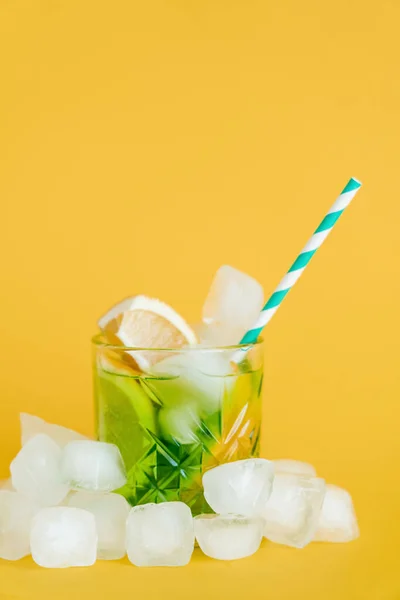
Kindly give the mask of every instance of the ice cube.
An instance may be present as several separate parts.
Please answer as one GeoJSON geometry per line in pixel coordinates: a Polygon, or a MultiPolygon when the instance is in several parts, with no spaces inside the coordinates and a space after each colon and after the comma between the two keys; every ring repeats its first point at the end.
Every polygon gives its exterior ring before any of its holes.
{"type": "Polygon", "coordinates": [[[155,380],[151,383],[164,406],[170,407],[189,403],[197,406],[198,412],[207,414],[215,412],[220,409],[225,388],[233,385],[233,377],[225,377],[233,374],[233,369],[230,363],[231,353],[217,353],[199,349],[195,350],[189,350],[172,355],[154,365],[151,373],[157,377],[171,378],[159,382],[155,380]]]}
{"type": "Polygon", "coordinates": [[[204,495],[209,505],[216,513],[225,514],[231,513],[246,516],[256,516],[261,515],[271,493],[274,470],[272,462],[265,459],[253,458],[227,463],[216,467],[206,472],[203,476],[204,495]]]}
{"type": "Polygon", "coordinates": [[[72,493],[68,501],[68,505],[74,507],[84,509],[92,513],[95,518],[98,537],[97,554],[97,559],[110,560],[114,560],[122,558],[126,552],[126,521],[129,513],[130,507],[125,498],[117,494],[81,492],[72,493]]]}
{"type": "Polygon", "coordinates": [[[14,491],[14,487],[13,489],[11,478],[8,479],[0,480],[0,490],[14,491]]]}
{"type": "Polygon", "coordinates": [[[253,326],[263,306],[264,295],[262,286],[250,276],[230,266],[225,265],[219,268],[215,276],[203,307],[203,322],[208,326],[206,331],[201,332],[203,339],[213,345],[227,345],[239,343],[245,332],[253,326]]]}
{"type": "Polygon", "coordinates": [[[62,452],[58,445],[49,437],[44,434],[38,434],[26,443],[11,463],[10,468],[12,479],[12,484],[15,490],[24,494],[42,506],[53,506],[59,504],[66,496],[69,490],[68,486],[61,480],[61,456],[62,452]]]}
{"type": "Polygon", "coordinates": [[[81,441],[73,441],[66,445],[63,451],[62,464],[62,473],[64,481],[73,489],[78,490],[97,491],[110,492],[123,486],[126,482],[125,467],[118,447],[113,444],[87,440],[81,441]]]}
{"type": "Polygon", "coordinates": [[[325,483],[322,479],[300,475],[281,473],[275,475],[271,496],[265,507],[263,514],[265,521],[264,536],[274,542],[294,547],[301,548],[308,544],[314,538],[325,492],[325,483]]]}
{"type": "Polygon", "coordinates": [[[181,502],[165,502],[167,503],[139,505],[131,509],[127,523],[127,552],[129,560],[136,566],[183,566],[189,562],[194,548],[194,538],[193,521],[190,509],[187,505],[181,502]]]}
{"type": "Polygon", "coordinates": [[[43,509],[34,516],[32,523],[30,541],[32,556],[33,560],[40,566],[50,568],[62,568],[94,565],[96,558],[97,540],[96,523],[93,514],[83,509],[68,507],[54,507],[43,509]]]}
{"type": "Polygon", "coordinates": [[[71,441],[81,439],[87,439],[86,437],[74,431],[58,425],[51,424],[36,416],[25,413],[20,413],[21,435],[21,442],[23,447],[31,438],[39,434],[45,434],[52,438],[61,448],[71,441]]]}
{"type": "Polygon", "coordinates": [[[233,560],[250,556],[258,550],[263,536],[264,520],[259,517],[246,517],[239,515],[208,515],[200,515],[194,518],[194,527],[196,539],[201,549],[206,555],[219,560],[233,560]]]}
{"type": "Polygon", "coordinates": [[[315,541],[338,542],[349,542],[359,537],[359,530],[357,521],[351,496],[346,490],[331,484],[326,485],[326,491],[316,533],[314,539],[315,541]]]}
{"type": "Polygon", "coordinates": [[[198,438],[196,432],[200,425],[200,420],[195,406],[190,404],[184,404],[174,407],[161,409],[159,412],[159,424],[164,437],[168,439],[170,436],[180,444],[189,444],[198,443],[198,438]]]}
{"type": "Polygon", "coordinates": [[[30,554],[29,535],[30,531],[31,521],[34,515],[40,508],[25,496],[17,492],[2,489],[0,492],[0,558],[8,560],[18,560],[30,554]]]}
{"type": "Polygon", "coordinates": [[[205,382],[201,375],[206,375],[210,377],[222,377],[235,374],[231,363],[232,353],[222,349],[218,352],[207,348],[200,348],[197,346],[193,349],[188,348],[181,352],[174,353],[153,366],[152,373],[156,375],[165,375],[171,377],[186,377],[191,380],[195,377],[196,386],[207,392],[210,384],[205,382]]]}
{"type": "Polygon", "coordinates": [[[286,459],[273,460],[275,473],[288,473],[300,475],[304,475],[314,477],[316,476],[316,470],[311,464],[304,462],[286,459]]]}

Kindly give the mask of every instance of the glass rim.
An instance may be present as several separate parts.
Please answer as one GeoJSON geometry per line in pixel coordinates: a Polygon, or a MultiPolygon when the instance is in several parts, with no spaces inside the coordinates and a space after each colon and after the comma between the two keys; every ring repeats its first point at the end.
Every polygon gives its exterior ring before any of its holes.
{"type": "Polygon", "coordinates": [[[256,342],[244,344],[237,344],[221,346],[216,345],[204,346],[199,344],[191,346],[187,346],[179,348],[161,348],[151,347],[129,346],[122,344],[108,343],[110,342],[103,341],[101,333],[97,333],[92,337],[91,342],[95,347],[118,351],[136,351],[176,353],[218,351],[234,351],[248,348],[249,349],[256,347],[262,346],[264,342],[263,338],[259,337],[256,342]]]}

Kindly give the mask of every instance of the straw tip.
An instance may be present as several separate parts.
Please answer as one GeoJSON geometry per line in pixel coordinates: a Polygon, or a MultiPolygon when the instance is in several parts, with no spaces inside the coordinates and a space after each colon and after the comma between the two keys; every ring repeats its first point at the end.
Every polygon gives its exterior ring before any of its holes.
{"type": "Polygon", "coordinates": [[[352,177],[346,185],[344,189],[343,188],[342,193],[345,193],[351,191],[357,190],[362,184],[359,180],[353,177],[352,177]]]}

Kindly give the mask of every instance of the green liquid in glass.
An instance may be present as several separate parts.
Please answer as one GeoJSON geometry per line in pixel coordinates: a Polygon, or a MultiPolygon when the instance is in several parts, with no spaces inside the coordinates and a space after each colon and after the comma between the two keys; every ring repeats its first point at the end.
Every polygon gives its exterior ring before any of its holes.
{"type": "Polygon", "coordinates": [[[119,447],[127,469],[127,484],[118,491],[127,498],[131,505],[178,500],[183,501],[191,507],[193,514],[210,511],[204,498],[201,481],[203,471],[222,463],[258,456],[260,435],[262,369],[235,375],[217,376],[201,374],[191,378],[191,373],[176,377],[129,376],[125,374],[107,371],[95,366],[94,385],[97,420],[97,434],[99,440],[115,444],[119,447]]]}

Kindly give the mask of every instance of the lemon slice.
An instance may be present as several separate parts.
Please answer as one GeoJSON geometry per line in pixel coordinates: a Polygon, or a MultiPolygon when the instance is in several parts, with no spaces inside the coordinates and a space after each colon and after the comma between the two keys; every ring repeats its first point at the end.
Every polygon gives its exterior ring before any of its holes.
{"type": "Polygon", "coordinates": [[[133,296],[125,299],[115,305],[106,312],[103,316],[98,319],[98,325],[100,329],[104,332],[113,334],[117,331],[120,324],[122,314],[129,309],[135,297],[133,296]]]}
{"type": "Polygon", "coordinates": [[[106,355],[104,352],[99,354],[97,360],[98,365],[101,370],[106,372],[106,373],[119,375],[127,377],[136,378],[141,374],[135,367],[136,366],[131,357],[126,358],[125,355],[120,355],[109,350],[106,355]],[[131,362],[127,362],[127,358],[129,358],[131,362]]]}
{"type": "MultiPolygon", "coordinates": [[[[131,299],[129,309],[124,311],[118,329],[115,334],[124,345],[130,347],[163,349],[167,348],[178,349],[184,346],[197,344],[198,340],[195,333],[182,317],[169,306],[157,299],[147,297],[143,295],[139,295],[131,299]]],[[[140,368],[145,371],[164,357],[161,352],[143,351],[135,350],[130,353],[140,368]]]]}

